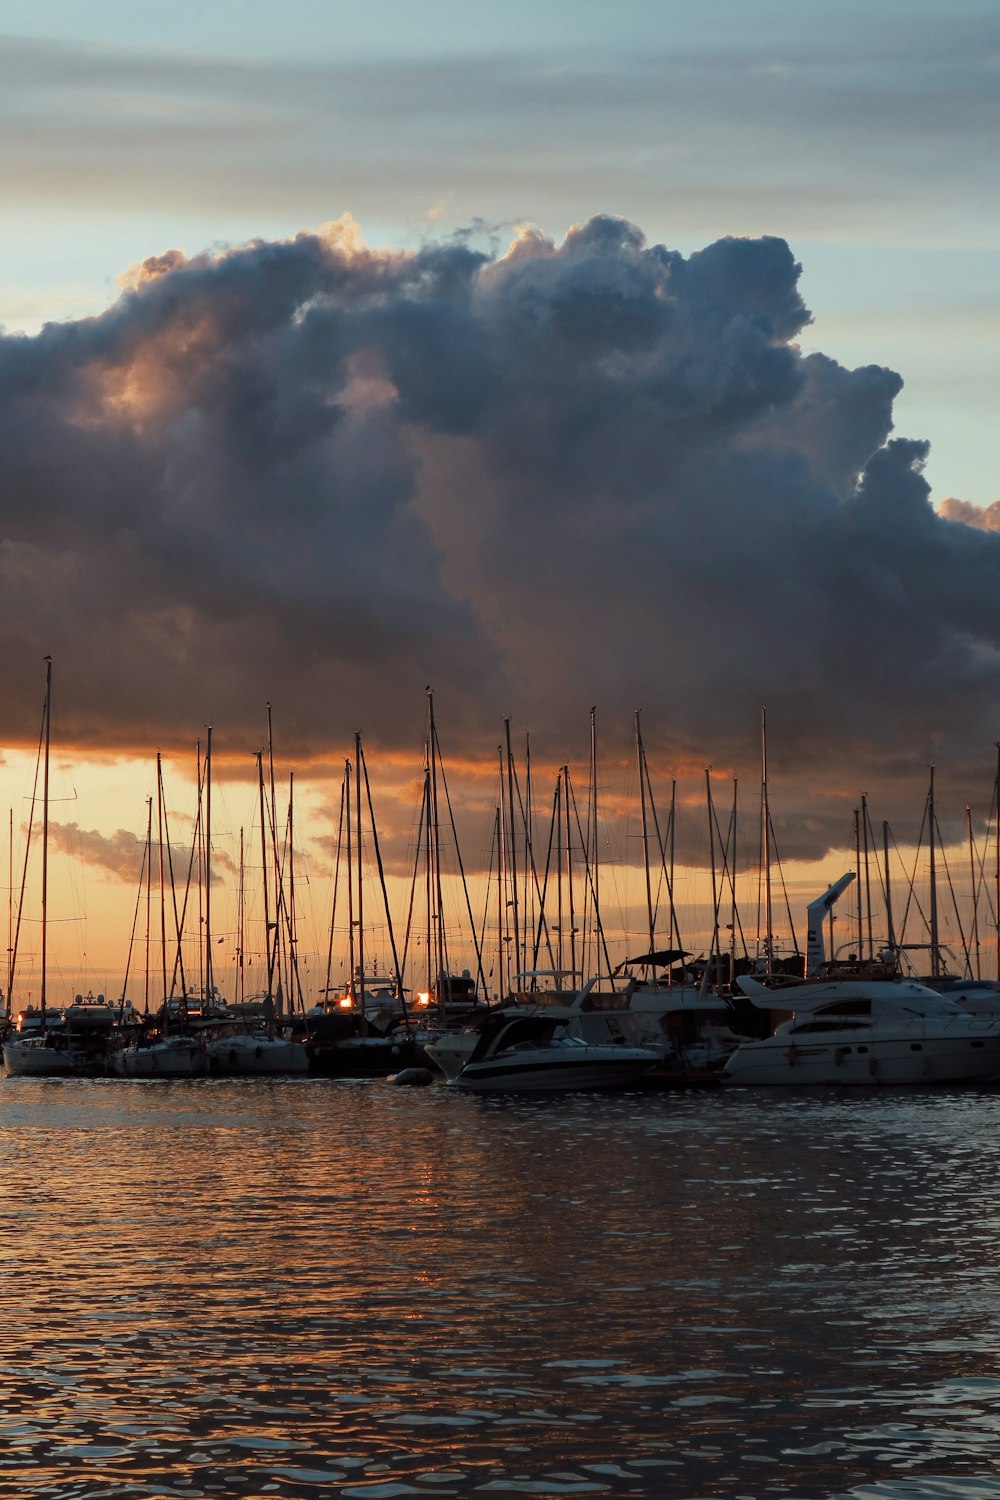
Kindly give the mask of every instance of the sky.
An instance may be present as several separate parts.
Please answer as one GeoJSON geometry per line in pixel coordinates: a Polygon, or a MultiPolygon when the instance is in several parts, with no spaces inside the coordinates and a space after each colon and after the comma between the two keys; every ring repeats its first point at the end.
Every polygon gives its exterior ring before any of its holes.
{"type": "Polygon", "coordinates": [[[246,3],[152,8],[93,0],[42,7],[6,0],[0,34],[3,236],[0,258],[0,569],[7,760],[0,787],[23,830],[47,654],[53,656],[58,729],[74,772],[76,863],[91,871],[95,963],[119,963],[135,872],[122,868],[121,849],[141,844],[156,749],[183,780],[208,723],[239,802],[273,701],[283,765],[302,779],[304,853],[328,860],[341,764],[359,727],[383,772],[390,858],[407,865],[430,683],[464,792],[469,841],[488,859],[489,777],[506,717],[548,770],[588,757],[590,708],[598,704],[609,802],[624,797],[637,707],[664,797],[677,776],[694,811],[704,767],[759,790],[759,715],[766,703],[782,840],[805,871],[841,856],[860,791],[915,840],[932,762],[956,842],[968,802],[987,819],[1000,714],[1000,458],[995,417],[1000,383],[997,156],[1000,14],[992,3],[625,0],[621,3],[246,3]]]}

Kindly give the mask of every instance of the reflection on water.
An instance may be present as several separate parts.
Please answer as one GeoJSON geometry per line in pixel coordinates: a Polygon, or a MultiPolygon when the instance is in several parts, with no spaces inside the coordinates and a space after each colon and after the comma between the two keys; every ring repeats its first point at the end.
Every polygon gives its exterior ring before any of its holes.
{"type": "Polygon", "coordinates": [[[0,1496],[89,1500],[151,1496],[319,1497],[636,1495],[761,1500],[773,1496],[898,1500],[994,1496],[1000,1454],[1000,1378],[995,1335],[1000,1309],[1000,1092],[955,1092],[573,1096],[546,1101],[487,1100],[446,1091],[318,1081],[157,1083],[0,1081],[0,1247],[5,1283],[0,1342],[0,1496]]]}

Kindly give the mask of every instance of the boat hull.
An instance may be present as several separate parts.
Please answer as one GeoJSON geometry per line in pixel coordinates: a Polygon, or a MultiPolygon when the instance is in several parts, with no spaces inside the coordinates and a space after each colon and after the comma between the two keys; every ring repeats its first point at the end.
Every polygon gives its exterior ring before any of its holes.
{"type": "Polygon", "coordinates": [[[235,1036],[230,1038],[208,1042],[206,1052],[210,1071],[235,1076],[283,1076],[306,1073],[310,1067],[306,1048],[299,1042],[276,1038],[235,1036]]]}
{"type": "Polygon", "coordinates": [[[742,1043],[726,1064],[723,1076],[728,1085],[777,1086],[829,1085],[892,1086],[976,1082],[1000,1076],[1000,1036],[978,1036],[928,1032],[916,1039],[912,1034],[869,1039],[863,1043],[789,1041],[786,1036],[742,1043]]]}
{"type": "Polygon", "coordinates": [[[40,1038],[16,1039],[3,1044],[4,1067],[9,1076],[50,1077],[74,1076],[82,1071],[68,1051],[48,1045],[40,1038]]]}
{"type": "Polygon", "coordinates": [[[578,1058],[570,1056],[498,1056],[468,1063],[458,1074],[449,1080],[449,1086],[471,1092],[551,1093],[584,1090],[608,1090],[628,1087],[646,1074],[656,1061],[655,1055],[647,1051],[611,1047],[604,1049],[579,1048],[588,1055],[578,1058]],[[597,1052],[607,1052],[608,1056],[597,1056],[597,1052]]]}
{"type": "Polygon", "coordinates": [[[110,1071],[117,1077],[142,1079],[161,1078],[184,1078],[204,1075],[208,1070],[207,1056],[203,1047],[191,1038],[171,1038],[146,1046],[128,1047],[112,1054],[110,1061],[110,1071]]]}

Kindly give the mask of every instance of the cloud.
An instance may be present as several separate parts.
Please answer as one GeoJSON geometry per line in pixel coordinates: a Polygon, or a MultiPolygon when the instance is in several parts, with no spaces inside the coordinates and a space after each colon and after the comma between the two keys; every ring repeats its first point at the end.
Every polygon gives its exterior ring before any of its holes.
{"type": "Polygon", "coordinates": [[[595,197],[636,214],[647,211],[653,181],[672,205],[674,232],[702,233],[707,222],[759,226],[792,215],[832,234],[926,241],[928,194],[943,225],[974,201],[989,203],[990,157],[975,148],[993,128],[998,24],[992,8],[958,0],[946,12],[928,3],[801,14],[786,6],[773,16],[735,6],[707,39],[677,18],[655,18],[648,36],[631,25],[578,26],[569,52],[561,42],[528,43],[536,28],[484,44],[480,17],[464,39],[430,48],[401,23],[395,44],[351,56],[342,29],[329,33],[309,16],[310,55],[294,56],[295,27],[286,27],[285,54],[215,56],[51,40],[0,38],[0,122],[5,142],[0,178],[7,199],[51,205],[54,198],[88,211],[96,198],[129,211],[199,213],[216,225],[223,210],[246,222],[264,201],[278,218],[327,211],[330,189],[367,218],[382,217],[389,202],[402,223],[422,224],[429,203],[454,202],[458,215],[552,214],[560,224],[595,197]]]}
{"type": "Polygon", "coordinates": [[[647,241],[637,225],[603,214],[572,228],[560,243],[525,227],[505,254],[462,235],[406,252],[367,248],[350,218],[292,238],[190,257],[172,250],[145,260],[104,315],[0,340],[0,577],[8,732],[30,743],[35,731],[41,655],[52,652],[63,735],[79,745],[132,748],[187,742],[210,721],[223,751],[259,745],[264,700],[274,701],[281,742],[291,754],[328,754],[363,726],[371,752],[418,747],[425,684],[434,684],[456,754],[489,757],[504,714],[564,759],[595,701],[622,755],[637,704],[656,754],[749,767],[760,704],[768,704],[782,757],[815,789],[870,784],[892,757],[911,791],[927,760],[949,755],[967,778],[993,741],[1000,657],[1000,537],[935,513],[922,472],[927,444],[891,435],[900,376],[876,365],[853,371],[797,345],[811,318],[798,290],[800,267],[782,238],[723,239],[689,255],[647,241]]]}

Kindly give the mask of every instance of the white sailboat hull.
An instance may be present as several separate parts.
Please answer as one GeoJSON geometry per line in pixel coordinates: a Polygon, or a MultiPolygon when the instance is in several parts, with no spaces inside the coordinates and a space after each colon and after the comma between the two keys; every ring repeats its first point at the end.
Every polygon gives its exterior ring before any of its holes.
{"type": "Polygon", "coordinates": [[[275,1076],[306,1073],[310,1067],[305,1047],[299,1042],[281,1038],[256,1037],[246,1034],[211,1040],[206,1047],[209,1068],[213,1071],[238,1076],[275,1076]]]}
{"type": "Polygon", "coordinates": [[[164,1039],[145,1046],[128,1047],[112,1054],[109,1067],[116,1076],[127,1078],[142,1078],[191,1077],[205,1074],[209,1068],[204,1048],[193,1038],[178,1036],[164,1039]]]}
{"type": "Polygon", "coordinates": [[[6,1071],[9,1076],[54,1077],[74,1075],[77,1071],[72,1057],[67,1051],[46,1044],[41,1037],[8,1040],[3,1047],[3,1058],[6,1071]]]}

